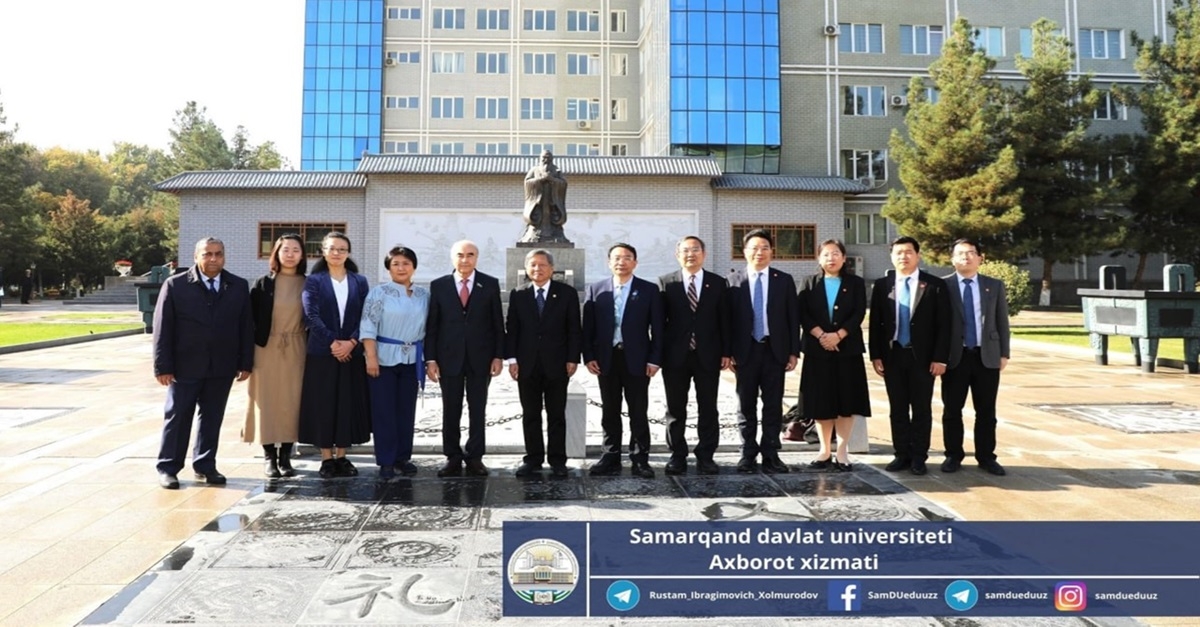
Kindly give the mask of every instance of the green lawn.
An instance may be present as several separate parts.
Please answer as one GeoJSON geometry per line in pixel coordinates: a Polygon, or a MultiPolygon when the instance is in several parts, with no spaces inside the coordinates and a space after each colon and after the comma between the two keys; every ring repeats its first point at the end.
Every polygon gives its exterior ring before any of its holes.
{"type": "Polygon", "coordinates": [[[128,313],[70,313],[54,314],[41,317],[42,320],[51,321],[81,321],[104,320],[118,320],[120,321],[131,320],[135,321],[140,318],[140,313],[134,312],[128,313]]]}
{"type": "Polygon", "coordinates": [[[143,324],[78,324],[56,323],[6,323],[0,324],[0,346],[8,346],[42,341],[122,330],[143,328],[143,324]]]}
{"type": "MultiPolygon", "coordinates": [[[[1028,327],[1012,326],[1011,330],[1013,337],[1042,342],[1086,348],[1090,348],[1089,333],[1081,327],[1071,326],[1056,326],[1028,327]]],[[[1158,354],[1159,358],[1183,359],[1183,341],[1179,339],[1160,340],[1158,354]]],[[[1109,351],[1110,355],[1115,352],[1132,354],[1132,347],[1128,337],[1124,336],[1109,336],[1109,351]]]]}

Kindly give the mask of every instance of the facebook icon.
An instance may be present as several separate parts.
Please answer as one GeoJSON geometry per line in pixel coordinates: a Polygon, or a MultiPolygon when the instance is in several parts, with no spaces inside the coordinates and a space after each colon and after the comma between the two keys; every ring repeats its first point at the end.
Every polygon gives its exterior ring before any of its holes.
{"type": "Polygon", "coordinates": [[[857,581],[845,580],[835,580],[828,583],[828,610],[838,612],[861,611],[861,602],[860,585],[857,581]]]}

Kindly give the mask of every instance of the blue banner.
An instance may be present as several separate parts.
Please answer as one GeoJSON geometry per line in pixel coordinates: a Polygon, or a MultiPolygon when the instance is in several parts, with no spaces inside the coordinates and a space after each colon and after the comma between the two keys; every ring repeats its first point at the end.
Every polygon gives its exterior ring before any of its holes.
{"type": "Polygon", "coordinates": [[[508,616],[642,616],[775,617],[819,615],[962,616],[1200,616],[1200,523],[1066,522],[981,523],[977,522],[846,522],[758,523],[717,522],[568,522],[559,523],[504,523],[505,584],[504,614],[508,616]]]}

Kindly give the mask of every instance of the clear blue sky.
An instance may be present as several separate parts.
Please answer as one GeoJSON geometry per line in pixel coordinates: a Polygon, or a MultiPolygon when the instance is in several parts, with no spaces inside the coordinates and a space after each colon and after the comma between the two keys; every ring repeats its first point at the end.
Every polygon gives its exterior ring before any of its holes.
{"type": "Polygon", "coordinates": [[[296,170],[299,166],[304,0],[4,0],[0,5],[0,99],[10,127],[18,125],[17,140],[45,148],[60,146],[75,150],[95,149],[108,154],[114,141],[125,141],[167,149],[173,113],[191,99],[206,107],[210,118],[230,137],[239,124],[248,128],[253,144],[273,141],[296,170]]]}

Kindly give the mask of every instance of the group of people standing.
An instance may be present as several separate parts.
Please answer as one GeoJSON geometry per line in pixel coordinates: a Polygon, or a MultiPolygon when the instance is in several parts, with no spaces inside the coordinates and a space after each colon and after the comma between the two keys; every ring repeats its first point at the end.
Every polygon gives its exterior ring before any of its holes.
{"type": "MultiPolygon", "coordinates": [[[[221,420],[232,382],[249,378],[249,403],[241,437],[263,447],[266,477],[293,477],[293,443],[304,442],[321,449],[320,477],[357,476],[346,450],[373,439],[379,478],[417,475],[412,459],[417,398],[428,380],[442,389],[444,463],[437,476],[484,476],[486,406],[490,379],[506,370],[518,386],[526,453],[516,475],[540,474],[548,462],[552,476],[567,476],[566,419],[567,384],[581,362],[598,380],[602,404],[603,454],[588,470],[591,475],[619,475],[625,446],[622,401],[628,410],[630,474],[651,479],[648,382],[662,369],[667,405],[668,475],[686,474],[690,455],[700,475],[720,472],[713,456],[719,445],[717,390],[722,369],[735,373],[741,446],[738,473],[787,473],[791,468],[779,458],[785,375],[804,360],[800,381],[805,415],[817,421],[821,447],[810,468],[851,471],[847,448],[856,416],[870,416],[862,327],[868,308],[865,281],[847,271],[845,245],[834,239],[819,244],[819,272],[797,283],[791,275],[771,267],[775,242],[767,230],[753,230],[742,239],[746,266],[724,278],[704,269],[705,243],[694,235],[680,239],[674,252],[681,269],[651,282],[634,275],[638,253],[631,244],[613,243],[606,256],[612,276],[587,286],[581,312],[577,291],[554,278],[554,254],[532,247],[523,261],[528,284],[511,289],[506,321],[497,279],[476,270],[479,248],[465,239],[451,249],[452,272],[423,287],[412,282],[419,264],[415,251],[399,245],[382,259],[390,280],[371,288],[351,257],[351,243],[344,233],[330,232],[322,241],[320,258],[309,273],[303,241],[297,234],[280,236],[269,253],[269,272],[252,286],[224,269],[224,244],[210,237],[196,243],[195,266],[163,283],[153,324],[156,379],[169,389],[158,468],[161,487],[177,490],[194,415],[200,421],[192,460],[198,481],[225,484],[215,462],[221,420]],[[697,442],[690,450],[685,435],[688,396],[695,385],[697,442]],[[465,446],[460,435],[465,397],[468,422],[465,446]]],[[[1008,353],[1008,330],[1002,283],[974,274],[982,257],[975,242],[956,242],[953,258],[965,285],[978,282],[952,302],[946,281],[918,270],[919,244],[902,237],[891,246],[898,277],[877,280],[871,302],[870,359],[888,387],[895,458],[886,468],[924,474],[929,445],[933,377],[944,376],[947,472],[957,470],[963,458],[961,410],[969,388],[976,407],[976,459],[989,473],[1004,474],[994,457],[995,389],[1008,353]]]]}

